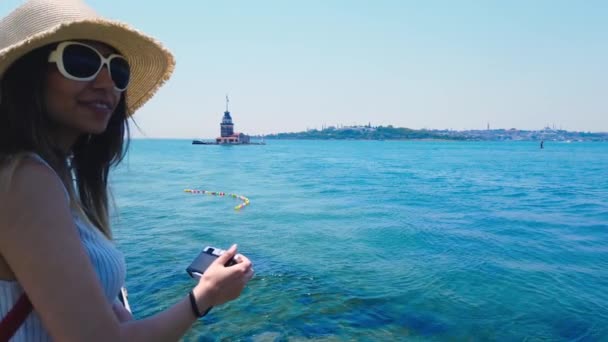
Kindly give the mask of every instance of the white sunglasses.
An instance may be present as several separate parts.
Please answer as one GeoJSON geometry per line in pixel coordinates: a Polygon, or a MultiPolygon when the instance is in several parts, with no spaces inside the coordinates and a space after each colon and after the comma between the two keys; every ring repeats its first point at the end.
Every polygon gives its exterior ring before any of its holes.
{"type": "Polygon", "coordinates": [[[55,63],[61,74],[68,79],[78,81],[90,81],[96,78],[99,73],[105,65],[114,84],[114,88],[118,91],[125,91],[128,86],[130,78],[130,68],[128,62],[123,56],[116,54],[111,54],[106,58],[96,49],[89,45],[82,43],[70,41],[65,41],[58,44],[57,48],[49,54],[48,62],[55,63]]]}

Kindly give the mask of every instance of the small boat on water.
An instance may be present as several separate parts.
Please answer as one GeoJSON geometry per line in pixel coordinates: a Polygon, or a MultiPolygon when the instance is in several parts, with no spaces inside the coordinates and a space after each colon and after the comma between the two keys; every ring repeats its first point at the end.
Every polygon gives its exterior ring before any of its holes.
{"type": "Polygon", "coordinates": [[[218,144],[214,141],[209,141],[197,140],[193,140],[192,143],[194,145],[215,145],[218,144]]]}

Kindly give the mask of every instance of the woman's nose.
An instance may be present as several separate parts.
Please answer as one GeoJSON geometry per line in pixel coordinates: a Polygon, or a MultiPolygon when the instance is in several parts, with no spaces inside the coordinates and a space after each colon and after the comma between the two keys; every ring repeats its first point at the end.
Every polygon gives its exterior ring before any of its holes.
{"type": "Polygon", "coordinates": [[[110,74],[109,70],[107,66],[103,66],[102,68],[96,77],[93,81],[93,84],[95,88],[106,88],[112,90],[113,90],[115,86],[110,74]]]}

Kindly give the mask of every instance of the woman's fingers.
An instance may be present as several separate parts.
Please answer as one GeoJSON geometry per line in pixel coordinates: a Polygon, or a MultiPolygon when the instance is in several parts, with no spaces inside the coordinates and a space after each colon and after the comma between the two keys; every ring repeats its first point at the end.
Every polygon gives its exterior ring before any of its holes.
{"type": "Polygon", "coordinates": [[[243,267],[248,268],[252,266],[252,263],[249,258],[241,254],[237,254],[235,257],[235,260],[237,260],[237,264],[238,264],[243,267]]]}
{"type": "Polygon", "coordinates": [[[221,255],[217,258],[215,262],[220,264],[222,265],[226,265],[229,261],[235,257],[237,250],[237,246],[238,245],[234,244],[232,246],[221,255]]]}
{"type": "Polygon", "coordinates": [[[244,282],[246,283],[253,278],[253,277],[255,273],[253,268],[251,266],[246,272],[244,277],[246,281],[244,282]]]}
{"type": "Polygon", "coordinates": [[[210,301],[212,305],[218,305],[234,299],[238,297],[248,282],[253,277],[254,273],[251,261],[246,256],[237,253],[237,246],[233,245],[228,250],[218,257],[206,271],[200,279],[199,284],[207,289],[210,301]],[[230,266],[226,266],[232,258],[237,263],[230,266]]]}

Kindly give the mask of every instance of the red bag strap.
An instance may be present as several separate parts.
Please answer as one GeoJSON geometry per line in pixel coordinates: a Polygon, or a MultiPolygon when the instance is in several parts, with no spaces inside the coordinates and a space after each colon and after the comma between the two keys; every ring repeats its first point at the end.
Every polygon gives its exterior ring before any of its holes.
{"type": "Polygon", "coordinates": [[[0,342],[8,342],[15,333],[23,323],[32,310],[32,305],[29,299],[25,293],[23,293],[14,306],[2,320],[0,323],[0,342]]]}

